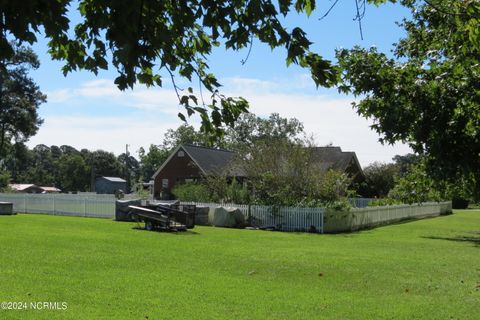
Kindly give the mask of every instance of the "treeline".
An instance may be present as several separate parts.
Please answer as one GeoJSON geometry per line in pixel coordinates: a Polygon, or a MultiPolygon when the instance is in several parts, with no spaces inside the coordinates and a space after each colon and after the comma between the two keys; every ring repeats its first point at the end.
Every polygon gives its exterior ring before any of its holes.
{"type": "Polygon", "coordinates": [[[193,126],[182,125],[175,129],[169,129],[165,134],[160,144],[151,146],[136,151],[136,157],[123,153],[117,156],[110,152],[100,150],[92,151],[85,149],[78,150],[69,145],[55,146],[38,145],[31,150],[23,142],[7,144],[4,149],[6,155],[0,165],[0,189],[5,187],[8,182],[19,183],[31,183],[48,186],[55,186],[65,191],[92,191],[92,184],[96,176],[118,176],[126,179],[130,187],[139,182],[148,182],[159,167],[167,158],[174,148],[180,144],[192,144],[229,149],[243,155],[260,146],[269,146],[271,141],[284,142],[293,145],[302,145],[305,141],[305,135],[302,124],[296,119],[287,119],[274,114],[267,118],[262,118],[252,114],[244,114],[237,123],[235,127],[226,129],[224,135],[213,139],[197,130],[193,126]]]}
{"type": "Polygon", "coordinates": [[[55,146],[39,145],[30,150],[24,143],[17,143],[8,145],[6,155],[3,160],[3,169],[0,165],[0,190],[5,189],[8,183],[31,183],[44,186],[54,186],[64,191],[93,191],[93,184],[97,176],[112,176],[124,178],[127,182],[127,189],[132,190],[136,183],[149,181],[156,170],[166,159],[173,148],[177,145],[183,143],[202,144],[201,135],[191,126],[183,125],[175,130],[171,129],[166,133],[161,145],[151,145],[146,151],[143,147],[136,151],[135,155],[123,153],[117,156],[111,152],[100,150],[93,151],[85,149],[78,150],[70,145],[55,146]]]}
{"type": "Polygon", "coordinates": [[[252,114],[243,114],[233,128],[227,128],[221,137],[213,140],[190,125],[183,125],[167,131],[160,144],[138,149],[135,156],[123,153],[117,156],[110,152],[100,150],[92,151],[85,149],[78,150],[71,146],[54,146],[38,145],[31,150],[23,143],[8,144],[0,171],[0,190],[10,182],[19,183],[32,183],[45,186],[55,186],[65,191],[91,191],[96,176],[117,176],[126,179],[129,191],[137,183],[150,181],[153,174],[168,157],[174,148],[180,144],[191,144],[229,149],[237,153],[233,166],[242,170],[248,178],[247,183],[233,184],[228,179],[228,173],[219,173],[217,177],[206,177],[199,183],[177,187],[173,194],[184,200],[201,200],[243,202],[284,205],[316,206],[326,204],[344,206],[345,198],[357,196],[381,199],[378,204],[401,202],[408,203],[457,198],[479,200],[479,195],[475,191],[476,182],[473,175],[460,176],[455,183],[432,179],[427,170],[424,157],[412,154],[394,157],[392,163],[374,163],[364,168],[365,182],[355,183],[343,172],[322,170],[309,151],[315,144],[304,131],[303,124],[296,119],[287,119],[274,114],[265,119],[252,114]]]}
{"type": "Polygon", "coordinates": [[[64,191],[91,191],[96,176],[116,176],[126,178],[130,181],[136,181],[139,176],[139,163],[134,157],[123,154],[116,156],[113,153],[101,150],[92,151],[85,149],[78,150],[71,146],[66,145],[58,146],[47,146],[42,144],[38,145],[31,149],[22,143],[13,145],[5,159],[4,163],[5,169],[10,176],[10,180],[14,183],[31,183],[44,186],[54,186],[64,191]]]}
{"type": "Polygon", "coordinates": [[[480,199],[480,194],[478,194],[476,187],[477,182],[473,174],[466,174],[462,176],[458,176],[457,180],[453,182],[444,180],[434,179],[428,170],[426,163],[426,158],[419,155],[412,154],[408,154],[403,156],[398,155],[394,157],[392,163],[382,163],[376,162],[369,165],[363,169],[365,176],[365,181],[359,185],[358,192],[363,196],[369,198],[375,198],[379,199],[373,203],[376,205],[403,203],[419,203],[430,201],[453,200],[454,203],[468,201],[477,203],[480,199]]]}

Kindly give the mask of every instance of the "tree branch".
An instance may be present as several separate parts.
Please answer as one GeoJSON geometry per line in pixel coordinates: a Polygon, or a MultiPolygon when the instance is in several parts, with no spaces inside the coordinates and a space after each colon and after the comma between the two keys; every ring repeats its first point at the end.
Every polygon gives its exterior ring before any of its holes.
{"type": "Polygon", "coordinates": [[[252,49],[253,45],[254,36],[252,32],[250,43],[249,49],[247,55],[245,59],[241,60],[241,64],[244,65],[245,65],[248,60],[249,57],[252,49]]]}
{"type": "Polygon", "coordinates": [[[166,67],[167,70],[170,75],[174,89],[176,93],[177,97],[179,101],[179,103],[181,102],[181,98],[179,93],[178,90],[184,90],[180,88],[176,85],[176,84],[173,73],[172,73],[168,67],[166,67]]]}
{"type": "Polygon", "coordinates": [[[328,15],[333,9],[337,4],[339,1],[340,0],[336,0],[323,16],[318,19],[319,21],[324,19],[324,18],[328,16],[328,15]]]}

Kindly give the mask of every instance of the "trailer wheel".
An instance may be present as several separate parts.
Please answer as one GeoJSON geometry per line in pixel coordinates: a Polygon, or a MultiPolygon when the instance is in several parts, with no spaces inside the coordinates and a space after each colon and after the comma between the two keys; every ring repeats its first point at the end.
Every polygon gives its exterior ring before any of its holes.
{"type": "Polygon", "coordinates": [[[154,230],[154,226],[152,222],[151,221],[147,221],[146,223],[145,221],[145,229],[149,231],[150,231],[154,230]]]}

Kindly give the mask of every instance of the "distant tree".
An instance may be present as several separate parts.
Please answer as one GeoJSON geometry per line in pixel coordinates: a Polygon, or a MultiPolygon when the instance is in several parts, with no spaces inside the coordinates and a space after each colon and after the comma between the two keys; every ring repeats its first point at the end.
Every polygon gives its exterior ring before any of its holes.
{"type": "Polygon", "coordinates": [[[126,179],[127,183],[127,188],[126,192],[130,192],[134,184],[139,181],[140,175],[140,165],[139,161],[129,154],[121,153],[117,158],[119,162],[123,167],[124,172],[122,176],[126,179]]]}
{"type": "Polygon", "coordinates": [[[50,151],[52,158],[54,161],[58,160],[58,159],[63,153],[62,149],[60,147],[53,145],[51,146],[50,147],[50,151]]]}
{"type": "Polygon", "coordinates": [[[17,142],[16,144],[10,145],[5,158],[5,166],[6,170],[10,173],[12,180],[15,183],[26,181],[26,172],[28,168],[33,166],[34,160],[33,162],[34,156],[33,151],[30,150],[25,144],[21,142],[17,142]]]}
{"type": "Polygon", "coordinates": [[[427,173],[426,168],[425,161],[420,162],[411,166],[407,174],[402,177],[398,177],[395,183],[395,187],[389,192],[389,197],[398,200],[402,202],[411,204],[416,203],[421,203],[429,201],[439,201],[443,199],[440,189],[441,186],[432,179],[427,173]]]}
{"type": "Polygon", "coordinates": [[[89,168],[84,159],[79,153],[65,153],[58,159],[57,163],[58,177],[59,177],[58,186],[63,191],[85,191],[89,189],[90,185],[90,172],[89,168]]]}
{"type": "Polygon", "coordinates": [[[39,68],[39,62],[37,57],[32,50],[23,46],[18,46],[13,43],[7,43],[12,51],[7,57],[3,57],[0,53],[0,160],[5,158],[5,146],[12,140],[19,142],[25,142],[36,133],[39,127],[43,122],[38,115],[37,110],[40,104],[46,101],[46,97],[32,79],[28,77],[28,70],[39,68]]]}
{"type": "Polygon", "coordinates": [[[214,147],[219,145],[218,138],[216,142],[215,140],[212,141],[209,136],[196,130],[193,126],[184,124],[175,129],[168,129],[164,136],[162,144],[163,149],[171,150],[179,145],[184,144],[189,144],[205,146],[210,146],[214,147]]]}
{"type": "Polygon", "coordinates": [[[0,192],[4,192],[8,187],[9,182],[10,184],[10,178],[11,180],[10,173],[6,170],[4,170],[0,168],[0,192]]]}
{"type": "Polygon", "coordinates": [[[358,191],[363,197],[371,198],[386,197],[395,184],[395,179],[399,174],[399,168],[396,164],[390,163],[388,164],[384,163],[374,162],[363,169],[365,177],[365,181],[361,185],[358,191]]]}
{"type": "Polygon", "coordinates": [[[32,156],[31,161],[23,174],[21,178],[23,183],[31,183],[43,186],[49,186],[55,184],[56,176],[56,168],[51,156],[50,147],[42,144],[35,146],[32,150],[32,156]]]}
{"type": "Polygon", "coordinates": [[[270,140],[271,141],[277,140],[290,142],[291,143],[302,143],[305,138],[304,128],[302,123],[296,118],[289,119],[281,117],[278,113],[273,113],[267,118],[259,117],[251,113],[244,113],[238,120],[235,127],[228,129],[225,135],[225,146],[231,150],[240,151],[254,147],[257,142],[270,140]]]}
{"type": "Polygon", "coordinates": [[[153,175],[156,171],[163,163],[167,159],[169,155],[169,150],[160,147],[156,145],[151,144],[147,153],[142,146],[139,151],[140,165],[140,175],[142,181],[147,182],[151,180],[153,175]]]}
{"type": "Polygon", "coordinates": [[[77,154],[80,152],[77,149],[69,145],[63,145],[59,147],[59,148],[62,154],[77,154]]]}
{"type": "Polygon", "coordinates": [[[90,165],[93,166],[93,170],[96,176],[104,176],[123,177],[123,165],[119,162],[117,158],[113,153],[101,150],[96,150],[91,153],[91,161],[90,165]]]}
{"type": "Polygon", "coordinates": [[[415,154],[409,153],[410,154],[402,155],[396,155],[391,159],[395,162],[394,163],[398,168],[398,175],[402,177],[409,173],[411,167],[421,162],[423,157],[415,154]]]}

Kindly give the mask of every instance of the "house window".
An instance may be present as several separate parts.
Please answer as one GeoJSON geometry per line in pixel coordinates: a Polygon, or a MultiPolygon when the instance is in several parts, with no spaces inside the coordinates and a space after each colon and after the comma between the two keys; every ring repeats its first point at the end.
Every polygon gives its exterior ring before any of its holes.
{"type": "Polygon", "coordinates": [[[168,181],[169,183],[168,179],[162,179],[162,188],[166,189],[167,187],[168,189],[168,181]]]}
{"type": "Polygon", "coordinates": [[[184,157],[185,153],[184,155],[184,151],[178,151],[177,156],[180,157],[184,157]]]}

